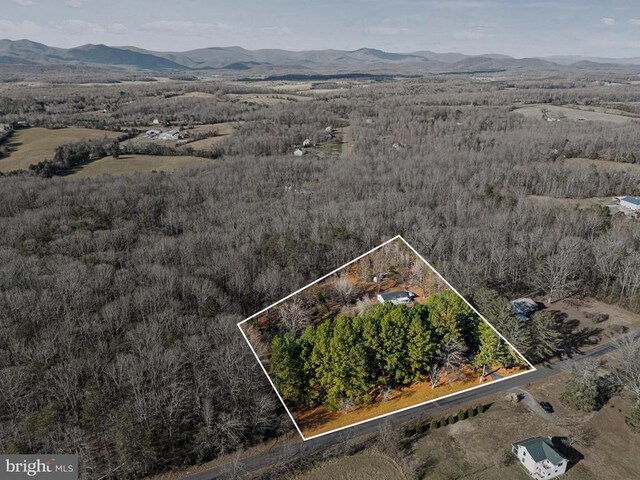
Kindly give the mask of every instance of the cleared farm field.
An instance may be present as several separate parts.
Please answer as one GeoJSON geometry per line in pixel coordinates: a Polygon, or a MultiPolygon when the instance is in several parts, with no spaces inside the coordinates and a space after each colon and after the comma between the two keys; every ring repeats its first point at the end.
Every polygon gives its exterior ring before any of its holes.
{"type": "Polygon", "coordinates": [[[308,96],[289,94],[227,94],[226,97],[247,103],[269,106],[300,101],[308,101],[312,99],[312,97],[308,96]]]}
{"type": "Polygon", "coordinates": [[[207,150],[219,143],[233,133],[233,131],[237,128],[238,122],[225,122],[223,123],[199,126],[187,131],[192,134],[215,132],[215,136],[190,142],[184,146],[196,150],[207,150]]]}
{"type": "Polygon", "coordinates": [[[142,155],[124,155],[115,160],[113,157],[106,157],[92,162],[81,167],[69,176],[75,178],[87,178],[94,177],[106,174],[118,174],[142,172],[160,171],[169,172],[185,168],[192,168],[204,165],[211,164],[212,160],[205,158],[189,156],[164,156],[142,155]]]}
{"type": "Polygon", "coordinates": [[[543,113],[546,111],[547,116],[552,119],[563,120],[586,121],[601,121],[619,124],[624,124],[633,121],[635,118],[616,114],[581,110],[574,108],[546,104],[542,105],[532,105],[516,109],[515,111],[529,118],[543,119],[543,113]]]}
{"type": "Polygon", "coordinates": [[[185,145],[185,147],[191,148],[195,150],[207,150],[224,140],[228,135],[221,135],[191,142],[185,145]]]}
{"type": "Polygon", "coordinates": [[[296,477],[296,480],[367,480],[374,479],[397,480],[405,480],[406,478],[399,466],[395,464],[392,460],[379,454],[374,455],[370,454],[363,454],[347,457],[343,457],[333,461],[326,462],[307,473],[296,477]]]}
{"type": "Polygon", "coordinates": [[[53,159],[57,147],[69,143],[85,139],[116,138],[123,133],[94,129],[68,127],[61,129],[32,128],[16,131],[8,142],[8,146],[15,150],[7,157],[0,160],[0,172],[8,172],[17,170],[28,169],[32,165],[48,159],[53,159]]]}
{"type": "Polygon", "coordinates": [[[211,93],[195,91],[196,92],[189,92],[182,95],[183,97],[192,98],[212,98],[216,97],[216,95],[211,93]]]}

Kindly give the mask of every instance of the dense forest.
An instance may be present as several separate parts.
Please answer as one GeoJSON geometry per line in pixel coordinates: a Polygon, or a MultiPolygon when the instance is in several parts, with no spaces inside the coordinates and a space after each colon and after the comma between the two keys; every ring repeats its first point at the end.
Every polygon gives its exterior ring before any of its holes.
{"type": "Polygon", "coordinates": [[[155,173],[76,180],[27,174],[0,177],[0,443],[6,452],[79,452],[86,478],[135,478],[168,468],[201,462],[287,432],[293,428],[235,323],[400,233],[465,296],[484,286],[504,296],[539,293],[553,296],[590,295],[640,311],[640,223],[629,218],[612,216],[602,207],[581,208],[532,201],[530,194],[567,198],[640,194],[640,174],[564,164],[563,157],[581,156],[619,162],[638,162],[638,121],[621,126],[595,122],[547,122],[513,113],[513,102],[599,103],[640,101],[640,91],[622,86],[606,87],[581,79],[525,81],[494,87],[466,78],[440,78],[386,83],[336,93],[310,101],[262,108],[220,101],[164,96],[164,89],[183,89],[187,86],[130,85],[79,90],[69,85],[14,90],[0,100],[0,123],[25,117],[34,124],[127,127],[146,114],[187,121],[247,120],[247,126],[228,138],[222,155],[210,167],[170,174],[155,173]],[[353,154],[340,158],[292,157],[283,147],[338,120],[350,124],[355,142],[353,154]],[[78,114],[121,97],[125,106],[116,120],[78,114]]]}
{"type": "Polygon", "coordinates": [[[297,339],[291,332],[274,336],[271,345],[270,367],[276,386],[284,399],[291,407],[323,405],[331,409],[338,409],[348,405],[369,404],[386,389],[423,381],[427,375],[434,388],[438,386],[438,378],[445,367],[451,373],[473,362],[479,367],[527,364],[452,290],[429,296],[426,302],[412,307],[387,303],[373,308],[359,316],[342,316],[306,328],[297,339]]]}

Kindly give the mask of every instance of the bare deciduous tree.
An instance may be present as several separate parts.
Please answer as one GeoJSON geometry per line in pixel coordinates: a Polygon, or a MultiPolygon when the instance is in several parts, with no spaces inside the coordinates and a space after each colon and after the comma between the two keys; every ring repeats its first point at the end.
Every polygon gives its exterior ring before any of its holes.
{"type": "Polygon", "coordinates": [[[278,307],[278,313],[281,326],[287,331],[294,335],[294,336],[298,334],[308,326],[310,321],[309,316],[300,299],[294,296],[293,298],[285,302],[278,307]]]}
{"type": "Polygon", "coordinates": [[[617,367],[614,371],[614,374],[622,386],[632,394],[637,404],[640,404],[640,338],[630,335],[621,339],[617,342],[618,350],[616,357],[618,361],[617,367]]]}

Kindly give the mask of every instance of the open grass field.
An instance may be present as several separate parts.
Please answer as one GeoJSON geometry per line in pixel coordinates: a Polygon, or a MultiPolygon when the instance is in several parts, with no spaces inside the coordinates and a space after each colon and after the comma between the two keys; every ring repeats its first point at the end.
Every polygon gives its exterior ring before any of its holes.
{"type": "Polygon", "coordinates": [[[407,478],[400,467],[391,459],[381,454],[364,453],[325,462],[319,465],[309,472],[295,477],[295,480],[369,480],[373,479],[388,480],[404,480],[407,478]]]}
{"type": "Polygon", "coordinates": [[[635,102],[625,102],[627,103],[614,104],[609,106],[577,105],[573,105],[570,107],[578,110],[605,113],[615,115],[627,116],[627,117],[639,119],[640,115],[627,111],[622,107],[626,106],[630,106],[637,107],[639,103],[635,102]]]}
{"type": "Polygon", "coordinates": [[[607,113],[596,111],[587,111],[568,107],[544,104],[545,105],[530,105],[514,110],[517,112],[529,118],[543,119],[543,111],[546,110],[548,117],[561,120],[586,121],[599,121],[608,122],[616,124],[624,124],[635,120],[633,117],[625,116],[617,114],[607,113]]]}
{"type": "Polygon", "coordinates": [[[192,98],[215,98],[216,96],[217,95],[211,93],[205,92],[200,92],[196,91],[194,92],[189,92],[182,95],[183,97],[192,98]]]}
{"type": "Polygon", "coordinates": [[[190,142],[183,146],[197,150],[207,150],[225,139],[234,132],[238,125],[238,122],[224,122],[222,123],[198,126],[187,131],[191,134],[215,132],[216,136],[190,142]]]}
{"type": "Polygon", "coordinates": [[[0,172],[7,172],[25,169],[32,165],[48,159],[52,159],[58,146],[85,139],[116,138],[122,133],[93,129],[68,127],[61,129],[31,128],[16,131],[8,142],[8,146],[15,150],[7,157],[0,160],[0,172]]]}
{"type": "Polygon", "coordinates": [[[432,480],[447,480],[455,478],[474,480],[493,480],[497,478],[524,480],[529,477],[511,454],[510,447],[512,442],[536,436],[583,437],[573,447],[585,457],[576,464],[562,477],[570,480],[629,479],[640,478],[640,463],[636,460],[640,451],[637,447],[637,439],[624,424],[624,414],[632,404],[629,400],[616,396],[598,412],[578,413],[565,409],[559,400],[569,373],[565,373],[528,387],[527,390],[537,401],[549,401],[556,411],[551,415],[538,415],[524,402],[514,405],[505,401],[503,396],[496,396],[488,412],[429,433],[415,443],[413,452],[418,464],[424,465],[425,478],[432,480]]]}
{"type": "Polygon", "coordinates": [[[308,96],[293,94],[287,94],[255,93],[251,93],[247,94],[227,94],[225,97],[246,103],[266,106],[270,106],[287,103],[312,100],[312,97],[308,96]]]}
{"type": "Polygon", "coordinates": [[[204,158],[189,156],[163,156],[141,155],[124,155],[117,159],[110,157],[106,157],[92,162],[81,167],[69,176],[75,178],[88,178],[108,174],[117,174],[158,171],[170,172],[178,169],[199,167],[199,166],[211,164],[212,160],[204,158]]]}

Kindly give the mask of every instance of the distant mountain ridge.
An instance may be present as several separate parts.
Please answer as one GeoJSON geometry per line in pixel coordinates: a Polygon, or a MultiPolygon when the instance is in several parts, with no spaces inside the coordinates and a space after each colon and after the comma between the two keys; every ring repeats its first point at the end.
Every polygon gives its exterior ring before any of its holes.
{"type": "Polygon", "coordinates": [[[419,51],[408,53],[394,53],[372,48],[363,48],[351,51],[328,49],[324,50],[294,51],[275,49],[248,50],[241,47],[210,47],[181,52],[156,52],[132,46],[117,47],[90,44],[68,49],[53,47],[28,40],[0,40],[0,64],[37,65],[55,65],[76,64],[118,68],[158,71],[180,71],[214,69],[237,71],[288,69],[316,71],[328,70],[343,71],[369,70],[390,71],[398,70],[431,73],[460,73],[499,72],[509,70],[536,69],[546,71],[556,71],[573,67],[602,69],[616,66],[620,68],[640,66],[640,57],[617,59],[597,57],[560,56],[520,59],[501,54],[469,55],[458,53],[438,53],[430,51],[419,51]]]}

